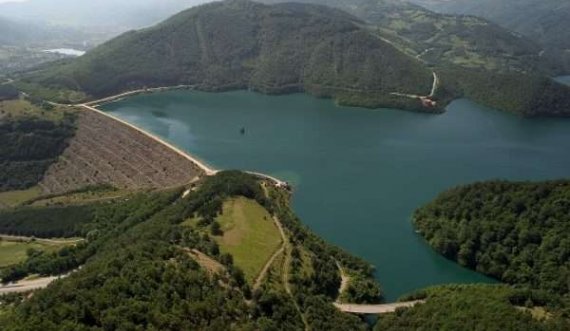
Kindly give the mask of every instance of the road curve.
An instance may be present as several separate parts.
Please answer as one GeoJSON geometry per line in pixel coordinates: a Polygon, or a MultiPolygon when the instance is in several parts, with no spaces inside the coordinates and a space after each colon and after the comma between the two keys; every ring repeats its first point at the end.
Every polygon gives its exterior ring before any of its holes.
{"type": "Polygon", "coordinates": [[[334,304],[339,310],[346,313],[363,314],[383,314],[395,312],[399,308],[410,308],[418,304],[426,302],[422,300],[416,300],[418,301],[413,301],[396,303],[373,305],[348,304],[334,303],[334,304]]]}

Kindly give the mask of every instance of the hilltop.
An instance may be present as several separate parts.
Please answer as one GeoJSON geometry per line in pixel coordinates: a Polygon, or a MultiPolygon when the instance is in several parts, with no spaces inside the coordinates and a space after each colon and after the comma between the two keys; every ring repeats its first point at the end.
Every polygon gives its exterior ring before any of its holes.
{"type": "Polygon", "coordinates": [[[389,93],[429,94],[433,80],[431,71],[415,59],[404,55],[394,47],[363,29],[356,18],[337,10],[307,5],[291,4],[269,6],[252,2],[235,0],[204,5],[183,12],[154,27],[127,33],[103,45],[74,61],[42,70],[27,77],[22,81],[63,89],[79,89],[96,98],[116,93],[120,91],[148,86],[193,85],[206,90],[252,89],[267,93],[279,93],[304,91],[364,106],[398,106],[404,108],[421,108],[420,101],[394,97],[389,93]]]}
{"type": "MultiPolygon", "coordinates": [[[[296,2],[320,4],[335,7],[350,13],[374,26],[373,32],[395,44],[403,51],[431,65],[456,65],[468,68],[476,68],[502,72],[516,71],[526,73],[543,73],[547,74],[563,71],[563,64],[556,59],[541,54],[543,48],[535,41],[522,36],[489,21],[478,17],[437,13],[417,5],[402,0],[350,0],[344,1],[336,0],[296,0],[296,2]]],[[[262,0],[267,3],[280,3],[286,0],[262,0]]]]}
{"type": "Polygon", "coordinates": [[[500,1],[488,0],[471,1],[465,0],[433,0],[425,6],[441,12],[463,14],[480,16],[535,40],[543,45],[553,48],[570,50],[570,23],[568,19],[570,12],[570,2],[563,0],[504,0],[500,1]]]}
{"type": "Polygon", "coordinates": [[[231,171],[219,173],[196,184],[188,194],[183,194],[185,187],[151,192],[141,192],[110,201],[46,207],[27,207],[0,212],[0,225],[4,231],[20,232],[40,237],[52,233],[62,233],[67,236],[80,236],[86,239],[75,245],[51,252],[34,250],[20,263],[0,270],[3,282],[21,279],[31,274],[58,275],[75,270],[69,275],[30,297],[15,295],[0,298],[0,322],[5,330],[26,330],[38,326],[45,330],[70,329],[78,330],[143,328],[166,330],[196,329],[203,330],[270,330],[274,329],[301,330],[366,330],[366,325],[360,318],[339,312],[332,304],[338,295],[341,282],[339,265],[353,276],[351,298],[363,302],[380,300],[378,285],[372,279],[372,267],[365,262],[323,241],[301,225],[290,209],[288,193],[267,182],[239,172],[231,171]]]}

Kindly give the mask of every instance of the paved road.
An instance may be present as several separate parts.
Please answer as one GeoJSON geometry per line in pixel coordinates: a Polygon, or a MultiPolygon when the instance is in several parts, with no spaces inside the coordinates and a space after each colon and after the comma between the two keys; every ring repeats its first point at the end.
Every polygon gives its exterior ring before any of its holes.
{"type": "Polygon", "coordinates": [[[33,280],[25,281],[20,281],[15,283],[11,283],[6,285],[0,285],[0,295],[12,293],[19,293],[31,291],[44,288],[46,287],[54,281],[65,276],[61,276],[57,277],[56,276],[50,277],[41,278],[33,280]]]}
{"type": "Polygon", "coordinates": [[[83,241],[86,240],[82,238],[74,239],[49,239],[33,237],[18,236],[6,235],[0,235],[0,239],[8,241],[15,241],[28,242],[35,241],[40,243],[57,244],[75,244],[83,241]]]}
{"type": "Polygon", "coordinates": [[[399,308],[409,308],[414,306],[418,304],[424,303],[424,301],[415,301],[396,303],[373,305],[344,304],[336,303],[334,304],[337,308],[343,312],[347,313],[364,314],[383,314],[395,312],[399,308]]]}
{"type": "Polygon", "coordinates": [[[428,97],[430,97],[430,98],[434,96],[436,92],[437,88],[439,84],[439,79],[436,72],[434,70],[433,75],[433,82],[431,91],[428,97]]]}

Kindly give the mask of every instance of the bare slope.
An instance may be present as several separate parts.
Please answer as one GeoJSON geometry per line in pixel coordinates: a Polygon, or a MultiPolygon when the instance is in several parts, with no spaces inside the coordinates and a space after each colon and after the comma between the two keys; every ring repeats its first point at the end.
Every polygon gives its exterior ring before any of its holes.
{"type": "Polygon", "coordinates": [[[195,177],[202,173],[196,165],[158,142],[131,128],[119,122],[89,110],[85,110],[78,113],[76,134],[57,162],[48,169],[40,184],[46,193],[60,193],[77,189],[88,185],[109,184],[121,188],[153,188],[168,187],[191,181],[195,177]]]}

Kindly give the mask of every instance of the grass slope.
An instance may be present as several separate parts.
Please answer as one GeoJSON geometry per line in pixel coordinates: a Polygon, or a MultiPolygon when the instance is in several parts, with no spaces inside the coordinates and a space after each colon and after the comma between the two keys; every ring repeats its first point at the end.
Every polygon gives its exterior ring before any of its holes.
{"type": "Polygon", "coordinates": [[[244,271],[247,280],[251,283],[258,274],[274,252],[279,248],[281,241],[279,231],[273,222],[270,214],[261,206],[257,202],[243,198],[236,198],[225,202],[223,208],[223,212],[216,220],[220,225],[224,235],[213,237],[220,246],[220,251],[233,255],[234,263],[244,271]]]}
{"type": "Polygon", "coordinates": [[[0,208],[13,207],[32,199],[36,198],[41,195],[42,191],[40,187],[34,186],[30,188],[25,190],[17,190],[4,192],[0,192],[0,208]]]}
{"type": "Polygon", "coordinates": [[[8,240],[0,237],[0,268],[10,266],[22,262],[28,257],[27,253],[30,249],[38,251],[49,252],[54,252],[68,245],[63,243],[51,243],[43,241],[28,241],[26,242],[22,241],[8,240]]]}

